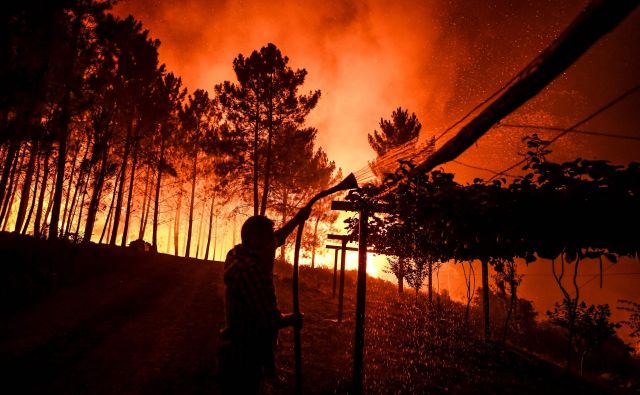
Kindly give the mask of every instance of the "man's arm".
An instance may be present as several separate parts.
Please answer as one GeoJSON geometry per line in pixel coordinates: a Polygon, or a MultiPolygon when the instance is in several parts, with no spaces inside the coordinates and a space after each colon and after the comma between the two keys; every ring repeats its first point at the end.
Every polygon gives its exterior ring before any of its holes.
{"type": "Polygon", "coordinates": [[[288,236],[297,226],[305,221],[310,216],[311,212],[311,206],[305,206],[299,210],[297,214],[283,226],[275,232],[276,240],[276,247],[282,246],[288,236]]]}

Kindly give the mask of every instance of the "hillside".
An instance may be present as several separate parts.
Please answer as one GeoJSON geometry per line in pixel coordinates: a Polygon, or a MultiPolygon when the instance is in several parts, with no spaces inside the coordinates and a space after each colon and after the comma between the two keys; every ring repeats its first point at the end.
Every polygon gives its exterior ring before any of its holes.
{"type": "MultiPolygon", "coordinates": [[[[216,337],[223,324],[222,264],[94,245],[82,246],[48,242],[1,233],[2,276],[0,281],[3,321],[0,331],[0,364],[5,374],[4,387],[12,390],[6,393],[80,393],[103,394],[145,393],[216,393],[216,337]]],[[[460,310],[444,303],[439,314],[428,315],[410,299],[398,301],[395,287],[390,283],[370,278],[368,283],[366,332],[365,383],[368,393],[506,393],[529,394],[604,393],[605,389],[565,375],[559,368],[527,355],[480,342],[461,324],[460,310]]],[[[347,393],[350,379],[355,288],[355,273],[348,273],[345,288],[345,322],[335,323],[337,301],[331,298],[331,273],[326,270],[301,269],[301,305],[306,317],[302,334],[305,393],[347,393]]],[[[293,386],[293,355],[291,330],[281,332],[278,359],[278,379],[269,386],[269,393],[291,393],[293,386]]],[[[281,310],[290,311],[291,290],[290,267],[283,264],[277,266],[276,283],[281,310]]]]}

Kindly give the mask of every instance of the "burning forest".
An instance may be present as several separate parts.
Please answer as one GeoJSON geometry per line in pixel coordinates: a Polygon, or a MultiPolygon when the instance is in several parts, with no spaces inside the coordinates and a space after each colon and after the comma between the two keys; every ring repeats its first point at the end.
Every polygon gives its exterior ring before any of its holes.
{"type": "Polygon", "coordinates": [[[0,72],[0,153],[1,359],[5,393],[183,393],[276,394],[451,393],[455,394],[628,393],[640,391],[640,295],[638,285],[640,182],[638,111],[640,103],[639,1],[493,1],[475,4],[434,0],[423,2],[256,2],[68,0],[15,2],[3,6],[0,72]]]}

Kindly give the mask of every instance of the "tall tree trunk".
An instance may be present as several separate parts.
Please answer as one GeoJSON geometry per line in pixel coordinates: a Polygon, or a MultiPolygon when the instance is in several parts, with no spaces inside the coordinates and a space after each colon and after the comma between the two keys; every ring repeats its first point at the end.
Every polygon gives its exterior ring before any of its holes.
{"type": "Polygon", "coordinates": [[[78,7],[76,10],[77,14],[73,24],[71,38],[71,44],[69,53],[71,57],[64,74],[64,91],[60,107],[60,124],[57,135],[58,144],[58,151],[57,168],[55,186],[53,198],[53,205],[49,230],[49,239],[56,239],[58,236],[58,230],[60,215],[67,152],[67,144],[70,132],[71,114],[72,116],[71,101],[72,90],[79,82],[75,71],[78,54],[78,42],[83,24],[84,9],[78,7]]]}
{"type": "Polygon", "coordinates": [[[217,238],[218,222],[218,218],[216,215],[214,226],[214,232],[213,251],[213,259],[211,260],[215,261],[216,260],[217,244],[218,239],[217,238]]]}
{"type": "Polygon", "coordinates": [[[165,250],[168,255],[170,252],[171,243],[172,237],[172,232],[173,228],[169,222],[167,222],[168,233],[167,231],[168,236],[166,239],[166,246],[165,250]]]}
{"type": "Polygon", "coordinates": [[[253,192],[254,212],[254,216],[258,214],[259,207],[258,190],[258,153],[259,131],[259,121],[260,115],[258,98],[256,96],[256,107],[254,133],[253,156],[253,192]]]}
{"type": "Polygon", "coordinates": [[[313,240],[312,248],[312,252],[311,267],[315,269],[315,258],[316,252],[317,234],[318,226],[320,219],[320,215],[317,215],[314,227],[313,240]]]}
{"type": "Polygon", "coordinates": [[[76,226],[74,233],[73,233],[76,240],[79,236],[79,231],[83,213],[84,209],[84,204],[87,193],[87,190],[88,186],[86,182],[83,187],[83,191],[81,197],[80,205],[80,209],[76,226]]]}
{"type": "Polygon", "coordinates": [[[237,214],[234,213],[233,221],[233,225],[232,242],[233,246],[237,245],[236,244],[237,226],[237,214]]]}
{"type": "Polygon", "coordinates": [[[22,149],[21,148],[21,152],[15,158],[10,178],[6,197],[0,213],[0,221],[2,224],[2,231],[5,231],[8,222],[10,218],[11,209],[16,193],[19,175],[23,164],[26,150],[22,149]]]}
{"type": "Polygon", "coordinates": [[[49,172],[50,172],[49,161],[52,149],[51,148],[51,144],[47,142],[47,148],[46,146],[43,162],[43,166],[44,166],[42,179],[40,193],[39,195],[34,224],[34,238],[41,238],[42,220],[42,216],[44,200],[47,188],[49,172]]]}
{"type": "Polygon", "coordinates": [[[65,230],[68,226],[67,225],[68,216],[69,212],[69,200],[71,193],[71,189],[75,175],[77,158],[80,150],[80,145],[79,143],[75,151],[74,151],[72,159],[70,163],[71,167],[70,171],[71,170],[66,190],[66,194],[65,198],[64,209],[61,208],[62,212],[62,220],[60,224],[60,234],[61,236],[65,234],[65,230]]]}
{"type": "Polygon", "coordinates": [[[42,226],[44,230],[45,226],[47,229],[47,237],[49,234],[50,225],[47,224],[47,220],[49,217],[52,209],[54,196],[55,181],[56,177],[56,173],[54,172],[52,179],[51,191],[49,193],[49,197],[47,207],[44,216],[42,226]]]}
{"type": "Polygon", "coordinates": [[[128,238],[129,223],[131,216],[131,211],[132,199],[134,191],[134,187],[135,175],[137,165],[139,144],[136,137],[136,141],[133,153],[131,170],[130,173],[130,178],[128,194],[126,211],[123,231],[121,245],[126,247],[128,238]]]}
{"type": "Polygon", "coordinates": [[[164,136],[161,140],[160,157],[157,166],[157,178],[155,188],[154,210],[153,219],[152,245],[157,248],[157,241],[159,209],[160,190],[161,184],[163,166],[164,162],[165,144],[164,136]]]}
{"type": "Polygon", "coordinates": [[[32,180],[36,161],[38,154],[38,143],[33,140],[31,147],[30,155],[20,197],[20,202],[15,224],[14,232],[19,233],[22,228],[28,206],[32,180]]]}
{"type": "Polygon", "coordinates": [[[40,152],[38,150],[36,162],[36,169],[34,179],[34,184],[32,197],[30,206],[25,220],[24,225],[21,231],[21,234],[26,234],[34,209],[36,205],[36,200],[38,193],[38,186],[40,174],[40,164],[41,160],[40,156],[40,152]]]}
{"type": "Polygon", "coordinates": [[[13,168],[13,164],[16,156],[21,145],[18,142],[11,140],[8,145],[7,151],[4,159],[4,163],[2,171],[2,175],[0,177],[0,206],[5,198],[5,194],[10,175],[13,168]]]}
{"type": "Polygon", "coordinates": [[[143,203],[141,212],[139,232],[138,233],[138,239],[143,240],[146,226],[147,217],[148,209],[147,210],[148,204],[149,193],[150,177],[150,173],[148,166],[147,168],[145,180],[145,186],[143,198],[143,203]]]}
{"type": "Polygon", "coordinates": [[[434,263],[432,261],[428,261],[427,263],[428,287],[428,301],[429,311],[432,311],[433,303],[433,267],[434,263]]]}
{"type": "MultiPolygon", "coordinates": [[[[54,192],[53,197],[53,206],[51,215],[51,219],[49,227],[49,239],[54,239],[58,238],[58,225],[60,214],[61,205],[65,172],[68,131],[68,125],[70,121],[69,119],[63,122],[63,126],[58,138],[59,140],[57,166],[54,192]]],[[[70,113],[62,116],[65,118],[70,118],[70,113]]]]}
{"type": "Polygon", "coordinates": [[[153,172],[149,172],[152,174],[149,174],[150,180],[149,185],[149,189],[147,193],[147,202],[144,213],[144,217],[142,233],[142,236],[143,240],[146,234],[146,230],[148,223],[150,213],[151,209],[151,201],[152,197],[151,193],[151,189],[154,184],[154,176],[153,172]]]}
{"type": "Polygon", "coordinates": [[[218,216],[216,216],[216,220],[214,224],[213,225],[213,259],[215,262],[217,254],[216,256],[216,254],[218,246],[218,216]]]}
{"type": "MultiPolygon", "coordinates": [[[[286,187],[283,189],[282,214],[282,227],[287,221],[287,217],[288,209],[287,211],[288,203],[288,190],[286,187]]],[[[285,258],[286,253],[287,243],[285,238],[285,240],[281,247],[280,248],[280,260],[285,263],[286,257],[285,258]]]]}
{"type": "Polygon", "coordinates": [[[115,245],[119,226],[120,219],[122,208],[122,203],[124,191],[124,187],[126,176],[126,171],[128,159],[130,151],[131,140],[132,136],[133,120],[131,119],[128,126],[127,131],[127,136],[125,142],[125,148],[121,167],[120,180],[120,186],[118,191],[118,195],[114,215],[114,220],[113,227],[109,243],[111,245],[115,245]]]}
{"type": "MultiPolygon", "coordinates": [[[[207,240],[205,252],[204,257],[205,260],[208,260],[210,248],[212,234],[213,226],[214,211],[215,201],[215,190],[213,193],[210,210],[209,217],[209,223],[207,240]]],[[[213,259],[214,261],[215,259],[215,255],[213,259]]]]}
{"type": "Polygon", "coordinates": [[[95,179],[86,219],[85,228],[83,239],[83,242],[87,243],[91,240],[101,197],[108,166],[108,161],[109,149],[106,143],[102,149],[100,161],[100,166],[96,179],[95,179]]]}
{"type": "Polygon", "coordinates": [[[204,213],[206,206],[206,199],[205,202],[203,202],[199,224],[199,228],[198,232],[197,241],[196,251],[195,258],[198,259],[199,255],[201,241],[202,231],[202,227],[204,215],[204,213]]]}
{"type": "Polygon", "coordinates": [[[487,343],[490,339],[490,322],[489,295],[488,272],[488,260],[481,260],[482,268],[482,278],[483,298],[484,332],[484,339],[487,343]]]}
{"type": "MultiPolygon", "coordinates": [[[[75,186],[73,196],[71,200],[71,207],[69,211],[69,217],[67,220],[67,225],[65,231],[67,235],[70,231],[71,227],[73,223],[78,202],[78,191],[81,189],[85,191],[87,190],[88,177],[87,174],[88,172],[85,165],[87,160],[90,145],[91,145],[88,139],[80,166],[80,171],[78,175],[78,179],[75,186]],[[85,183],[85,177],[87,178],[85,183]]],[[[77,237],[77,230],[76,232],[75,232],[77,237]]]]}
{"type": "Polygon", "coordinates": [[[176,212],[174,223],[174,244],[175,256],[179,256],[179,240],[180,220],[180,216],[182,197],[183,193],[181,185],[180,190],[178,197],[177,207],[176,212]]]}
{"type": "Polygon", "coordinates": [[[197,149],[194,154],[192,170],[192,179],[191,194],[189,211],[188,228],[185,255],[188,258],[190,255],[190,248],[192,235],[193,221],[193,214],[195,198],[196,177],[197,167],[197,158],[198,154],[197,149]]]}
{"type": "Polygon", "coordinates": [[[401,295],[403,294],[404,288],[405,266],[405,257],[399,256],[398,259],[399,270],[398,281],[398,294],[401,295]]]}
{"type": "Polygon", "coordinates": [[[105,235],[106,234],[110,234],[111,225],[114,205],[116,198],[118,182],[119,178],[119,173],[116,177],[116,181],[113,189],[112,196],[109,208],[100,238],[98,243],[101,244],[105,235]]]}
{"type": "Polygon", "coordinates": [[[268,118],[269,125],[268,132],[266,158],[264,179],[262,201],[260,212],[260,215],[265,215],[267,206],[269,189],[270,178],[271,162],[271,153],[273,133],[273,103],[271,98],[269,105],[268,118]]]}

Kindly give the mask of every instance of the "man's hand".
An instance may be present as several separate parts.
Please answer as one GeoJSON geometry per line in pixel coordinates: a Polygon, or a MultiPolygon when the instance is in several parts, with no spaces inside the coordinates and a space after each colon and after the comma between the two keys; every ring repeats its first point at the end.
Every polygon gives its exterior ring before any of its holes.
{"type": "Polygon", "coordinates": [[[289,314],[283,314],[282,316],[281,327],[287,327],[302,328],[303,324],[303,320],[304,314],[300,313],[293,313],[289,314]]]}
{"type": "Polygon", "coordinates": [[[276,243],[276,247],[283,245],[285,241],[288,236],[296,227],[303,223],[308,219],[311,214],[312,208],[308,206],[304,206],[304,207],[300,209],[296,215],[292,218],[284,225],[276,231],[276,236],[277,240],[276,243]]]}

